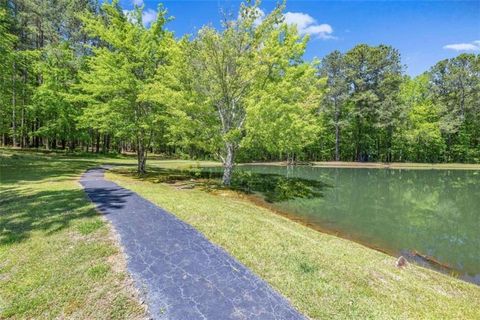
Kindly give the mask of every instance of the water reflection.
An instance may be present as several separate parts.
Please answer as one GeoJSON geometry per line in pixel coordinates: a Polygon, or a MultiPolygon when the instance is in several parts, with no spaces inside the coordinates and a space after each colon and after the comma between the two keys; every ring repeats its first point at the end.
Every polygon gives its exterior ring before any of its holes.
{"type": "MultiPolygon", "coordinates": [[[[272,204],[276,208],[293,214],[312,224],[381,249],[395,255],[407,253],[418,253],[414,260],[421,262],[428,258],[457,271],[461,277],[480,284],[480,172],[463,170],[419,170],[298,167],[288,173],[290,177],[314,179],[330,187],[322,189],[322,196],[290,199],[272,204]]],[[[253,173],[278,174],[288,175],[285,168],[272,166],[242,166],[241,170],[253,173]]]]}

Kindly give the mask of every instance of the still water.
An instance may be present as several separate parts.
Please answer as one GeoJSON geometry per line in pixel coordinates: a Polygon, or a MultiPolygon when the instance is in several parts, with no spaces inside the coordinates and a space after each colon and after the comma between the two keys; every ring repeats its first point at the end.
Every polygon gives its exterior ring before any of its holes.
{"type": "MultiPolygon", "coordinates": [[[[412,259],[422,256],[427,257],[447,266],[463,279],[480,284],[480,171],[470,170],[414,170],[392,169],[327,168],[301,166],[290,168],[275,166],[252,165],[237,167],[240,177],[265,177],[267,187],[258,188],[259,180],[251,186],[251,191],[265,197],[273,207],[296,217],[321,229],[334,232],[341,236],[375,247],[394,255],[411,255],[412,259]],[[289,191],[304,190],[295,196],[289,196],[289,191]],[[283,196],[275,195],[273,191],[278,189],[283,196]]],[[[435,267],[431,261],[421,258],[417,262],[435,267]]]]}

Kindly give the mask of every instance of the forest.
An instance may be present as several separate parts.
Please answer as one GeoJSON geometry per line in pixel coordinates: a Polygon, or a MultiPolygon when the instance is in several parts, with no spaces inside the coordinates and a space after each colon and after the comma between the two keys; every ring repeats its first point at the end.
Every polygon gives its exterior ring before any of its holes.
{"type": "Polygon", "coordinates": [[[449,162],[480,163],[480,54],[466,54],[440,61],[424,73],[413,78],[407,75],[398,50],[386,44],[375,46],[359,44],[345,53],[334,51],[320,59],[305,61],[303,57],[309,38],[298,33],[297,26],[284,23],[285,3],[280,3],[267,15],[260,14],[260,2],[247,1],[241,5],[238,13],[225,14],[221,29],[206,24],[194,34],[178,37],[167,28],[171,18],[165,7],[159,6],[156,20],[146,27],[142,21],[142,6],[125,12],[116,0],[102,4],[95,0],[60,0],[54,1],[0,0],[0,145],[21,148],[61,149],[70,152],[112,153],[131,152],[137,155],[139,174],[144,172],[148,152],[177,158],[221,160],[224,165],[223,182],[228,185],[235,162],[286,160],[290,163],[301,161],[449,162]]]}

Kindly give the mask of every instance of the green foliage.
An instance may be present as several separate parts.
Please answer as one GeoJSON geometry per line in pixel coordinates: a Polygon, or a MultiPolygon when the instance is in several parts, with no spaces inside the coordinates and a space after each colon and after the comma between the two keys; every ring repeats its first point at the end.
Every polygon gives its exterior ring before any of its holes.
{"type": "MultiPolygon", "coordinates": [[[[246,125],[247,138],[245,142],[251,148],[263,148],[268,152],[273,154],[286,155],[290,161],[294,155],[299,153],[316,139],[320,128],[317,122],[315,113],[320,103],[322,81],[316,77],[314,68],[309,64],[302,64],[296,65],[286,64],[286,69],[278,71],[281,75],[257,89],[247,101],[248,105],[246,125]]],[[[295,33],[292,37],[298,37],[295,33]]]]}
{"type": "Polygon", "coordinates": [[[168,20],[165,10],[160,7],[157,19],[149,29],[142,24],[142,9],[138,8],[125,15],[115,1],[111,4],[106,3],[102,6],[105,16],[97,16],[89,13],[83,17],[85,28],[89,35],[102,41],[104,45],[93,48],[93,55],[87,61],[87,68],[79,73],[81,81],[78,87],[80,93],[77,99],[81,99],[86,105],[81,120],[84,127],[90,127],[102,132],[108,132],[119,138],[129,138],[135,140],[138,160],[138,173],[145,173],[146,154],[151,145],[153,137],[160,127],[163,113],[168,102],[172,97],[169,92],[164,92],[164,83],[169,79],[168,66],[170,55],[169,51],[175,43],[172,34],[164,29],[164,25],[168,20]],[[151,96],[147,95],[156,79],[156,93],[151,96]]]}
{"type": "Polygon", "coordinates": [[[186,115],[193,111],[199,114],[191,116],[193,127],[189,127],[186,131],[192,139],[207,140],[207,144],[196,144],[207,147],[208,152],[216,153],[224,163],[224,184],[230,184],[231,174],[237,151],[244,147],[261,147],[272,153],[293,153],[299,151],[313,140],[317,132],[317,128],[312,110],[317,107],[320,94],[318,82],[314,75],[315,70],[311,65],[302,63],[302,58],[308,38],[300,37],[295,27],[290,27],[282,22],[284,5],[278,5],[270,14],[262,19],[260,15],[259,2],[241,4],[237,20],[227,20],[220,31],[210,27],[202,28],[195,39],[188,45],[186,62],[188,67],[185,73],[191,77],[183,80],[190,84],[187,94],[193,94],[197,107],[195,111],[188,103],[181,112],[186,115]],[[197,125],[207,132],[192,138],[197,133],[197,125]]]}
{"type": "Polygon", "coordinates": [[[300,36],[296,27],[284,24],[285,3],[280,3],[266,16],[260,9],[260,1],[247,1],[241,4],[238,15],[226,16],[220,29],[204,26],[194,34],[178,39],[165,27],[170,18],[160,4],[156,21],[147,27],[142,22],[143,6],[124,12],[118,0],[101,5],[97,0],[49,0],[45,1],[22,0],[0,2],[0,125],[1,145],[90,152],[133,152],[137,154],[137,171],[143,174],[148,151],[172,157],[222,160],[225,168],[224,184],[229,184],[235,163],[239,161],[266,160],[308,161],[313,160],[450,162],[480,162],[480,55],[464,54],[439,62],[425,74],[413,79],[404,75],[398,50],[386,45],[372,46],[361,44],[344,53],[335,50],[320,61],[307,62],[302,59],[309,36],[300,36]]]}
{"type": "Polygon", "coordinates": [[[403,125],[396,128],[394,135],[394,147],[396,155],[401,159],[414,159],[419,162],[439,162],[444,151],[445,147],[440,128],[440,111],[437,105],[433,103],[430,93],[429,77],[428,74],[423,74],[414,79],[406,78],[402,84],[400,91],[400,98],[406,110],[406,117],[403,122],[403,125]]]}
{"type": "Polygon", "coordinates": [[[382,160],[391,161],[391,154],[392,132],[396,124],[400,110],[397,98],[399,88],[401,81],[401,71],[400,56],[398,51],[388,46],[381,45],[377,47],[371,47],[363,44],[357,46],[345,54],[346,75],[352,89],[350,100],[354,107],[353,112],[353,142],[355,146],[355,154],[354,159],[358,161],[373,160],[382,160]]]}
{"type": "Polygon", "coordinates": [[[72,49],[66,41],[57,46],[47,46],[43,51],[37,65],[37,72],[42,75],[42,82],[36,89],[32,97],[32,112],[43,119],[43,126],[38,129],[35,133],[36,136],[52,138],[60,136],[71,141],[77,136],[77,118],[80,114],[80,110],[66,98],[71,94],[72,86],[78,81],[77,76],[79,67],[79,63],[76,58],[72,49]]]}
{"type": "Polygon", "coordinates": [[[441,61],[434,66],[429,73],[430,77],[433,102],[439,106],[441,118],[440,122],[442,134],[445,140],[446,146],[445,160],[450,161],[466,162],[471,161],[477,162],[480,158],[480,55],[468,54],[462,54],[457,57],[450,59],[441,61]]]}

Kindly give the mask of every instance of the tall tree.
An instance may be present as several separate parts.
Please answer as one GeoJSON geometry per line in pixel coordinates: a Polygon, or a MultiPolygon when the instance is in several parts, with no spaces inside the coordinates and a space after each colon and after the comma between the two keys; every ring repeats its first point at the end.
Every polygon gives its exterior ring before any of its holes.
{"type": "Polygon", "coordinates": [[[354,105],[355,129],[355,157],[356,161],[377,160],[391,160],[391,145],[393,129],[395,125],[395,118],[399,111],[397,100],[401,78],[402,68],[400,62],[400,56],[397,50],[389,46],[381,45],[375,48],[361,43],[345,54],[345,60],[348,80],[352,89],[350,100],[354,105]]]}
{"type": "Polygon", "coordinates": [[[152,101],[143,97],[148,86],[152,83],[162,70],[161,66],[169,63],[169,48],[174,42],[173,35],[164,29],[165,24],[168,20],[166,11],[160,5],[157,19],[152,24],[150,28],[144,26],[142,20],[142,8],[137,8],[126,16],[118,5],[118,1],[114,1],[110,4],[106,3],[102,6],[103,16],[89,14],[84,17],[85,29],[91,37],[97,37],[103,44],[93,49],[93,55],[88,61],[87,70],[80,73],[81,82],[79,88],[82,94],[80,98],[87,103],[82,118],[83,123],[103,132],[110,130],[115,136],[128,137],[134,140],[138,164],[137,169],[138,173],[145,173],[147,153],[152,144],[152,140],[157,129],[162,107],[162,101],[152,101]]]}
{"type": "Polygon", "coordinates": [[[434,95],[434,102],[440,105],[442,109],[442,131],[446,138],[448,157],[448,161],[468,161],[480,157],[479,147],[480,141],[480,55],[468,54],[462,54],[454,58],[441,61],[434,66],[430,71],[431,88],[434,95]]]}
{"type": "MultiPolygon", "coordinates": [[[[243,142],[251,147],[266,151],[271,154],[284,155],[288,164],[293,164],[299,153],[316,139],[320,128],[315,115],[323,92],[323,85],[322,80],[316,77],[316,70],[311,64],[303,63],[298,64],[284,63],[282,68],[278,68],[275,75],[271,75],[271,80],[254,90],[252,94],[247,100],[246,136],[243,142]]],[[[289,46],[297,46],[299,59],[303,53],[304,45],[298,42],[298,34],[295,30],[287,31],[286,40],[292,42],[289,46]]]]}
{"type": "Polygon", "coordinates": [[[253,90],[261,90],[267,86],[277,74],[289,64],[298,61],[298,45],[303,46],[304,39],[291,40],[288,34],[290,29],[282,24],[284,5],[279,5],[267,16],[263,18],[258,1],[254,3],[248,2],[242,4],[237,20],[226,20],[221,31],[208,27],[202,28],[192,43],[188,63],[191,67],[193,86],[198,95],[202,97],[207,105],[215,110],[218,131],[216,136],[221,138],[221,143],[218,147],[218,155],[222,160],[224,169],[223,180],[224,185],[230,185],[235,160],[235,156],[246,134],[245,127],[248,110],[248,99],[254,94],[253,90]]]}
{"type": "Polygon", "coordinates": [[[35,131],[35,135],[46,138],[47,143],[45,147],[49,148],[50,142],[60,140],[63,150],[66,145],[66,141],[70,141],[70,148],[73,149],[75,140],[77,137],[77,119],[80,110],[67,98],[71,93],[73,87],[78,81],[78,72],[80,64],[68,42],[64,42],[58,45],[49,45],[43,51],[37,66],[38,70],[42,76],[42,82],[36,89],[32,98],[33,112],[42,118],[43,125],[35,131]]]}
{"type": "Polygon", "coordinates": [[[341,129],[345,122],[343,118],[345,112],[344,109],[346,103],[349,96],[349,84],[347,80],[346,67],[344,56],[338,51],[334,51],[322,59],[320,74],[321,77],[326,77],[327,81],[327,89],[322,102],[322,112],[325,112],[330,119],[329,123],[334,126],[335,136],[335,152],[334,157],[335,161],[340,161],[340,143],[341,129]]]}
{"type": "MultiPolygon", "coordinates": [[[[12,92],[14,92],[15,80],[16,75],[12,67],[15,65],[17,58],[15,47],[17,45],[18,37],[13,33],[14,19],[12,10],[7,5],[2,5],[0,8],[0,56],[2,57],[0,60],[0,80],[1,84],[0,95],[0,115],[1,121],[0,125],[2,136],[2,144],[6,144],[7,135],[10,135],[9,129],[11,125],[15,126],[16,125],[7,119],[11,119],[15,123],[15,107],[12,103],[12,92]],[[13,120],[11,117],[10,109],[13,113],[13,120]]],[[[14,137],[17,135],[15,131],[10,134],[14,137]]]]}
{"type": "Polygon", "coordinates": [[[428,162],[440,162],[443,158],[445,147],[441,132],[440,121],[440,109],[438,105],[433,102],[430,88],[429,75],[426,73],[412,79],[407,76],[401,86],[400,93],[400,100],[405,109],[405,117],[396,128],[394,135],[394,147],[397,160],[403,161],[428,162]]]}

